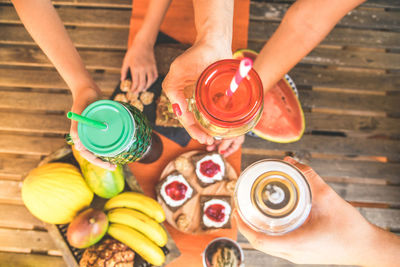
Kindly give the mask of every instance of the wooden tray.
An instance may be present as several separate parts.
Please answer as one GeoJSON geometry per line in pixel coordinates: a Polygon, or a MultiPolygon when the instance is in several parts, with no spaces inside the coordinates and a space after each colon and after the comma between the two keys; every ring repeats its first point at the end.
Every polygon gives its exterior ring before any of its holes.
{"type": "MultiPolygon", "coordinates": [[[[61,252],[65,261],[69,267],[79,267],[79,262],[85,249],[78,249],[70,246],[67,241],[66,236],[66,232],[69,224],[60,225],[46,224],[47,229],[54,242],[61,252]]],[[[72,151],[70,146],[65,146],[56,151],[40,162],[39,166],[51,162],[63,162],[72,164],[79,168],[79,165],[73,156],[72,151]]],[[[172,238],[167,231],[168,241],[166,246],[162,248],[166,256],[165,266],[181,254],[172,238]]],[[[125,165],[123,169],[126,183],[125,191],[131,191],[144,193],[138,184],[136,179],[130,170],[128,166],[125,165]]],[[[102,209],[107,199],[103,199],[95,195],[90,207],[102,209]]],[[[152,265],[145,261],[136,253],[135,254],[134,267],[147,267],[152,265]]]]}
{"type": "MultiPolygon", "coordinates": [[[[227,183],[232,180],[237,180],[238,176],[233,168],[229,163],[225,161],[226,165],[226,173],[228,178],[204,188],[198,184],[196,175],[193,170],[190,175],[184,175],[189,184],[198,192],[181,207],[175,211],[171,211],[161,198],[158,191],[157,194],[157,200],[162,206],[166,214],[166,221],[177,230],[190,234],[206,234],[217,230],[219,229],[211,229],[205,230],[201,228],[200,223],[200,195],[218,195],[231,196],[231,206],[233,211],[233,192],[230,192],[227,188],[227,183]],[[182,231],[177,227],[176,222],[177,217],[182,213],[186,214],[192,223],[187,231],[182,231]]],[[[176,170],[175,164],[175,160],[173,160],[165,167],[160,177],[160,181],[165,178],[171,173],[176,170]]],[[[194,155],[201,153],[205,154],[208,152],[200,151],[191,151],[182,154],[178,157],[183,157],[190,158],[194,155]]]]}

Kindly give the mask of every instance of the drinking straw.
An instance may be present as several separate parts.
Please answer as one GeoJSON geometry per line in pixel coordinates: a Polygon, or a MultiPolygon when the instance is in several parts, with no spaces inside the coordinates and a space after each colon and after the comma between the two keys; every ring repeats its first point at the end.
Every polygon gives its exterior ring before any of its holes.
{"type": "Polygon", "coordinates": [[[87,125],[93,127],[97,128],[102,130],[107,129],[107,125],[105,123],[101,122],[91,119],[88,118],[72,112],[68,112],[67,115],[68,118],[87,125]]]}
{"type": "Polygon", "coordinates": [[[247,75],[251,69],[253,64],[253,61],[249,58],[244,57],[240,62],[239,67],[235,75],[230,84],[230,88],[226,91],[226,95],[230,97],[232,96],[239,86],[239,85],[241,82],[247,75]]]}

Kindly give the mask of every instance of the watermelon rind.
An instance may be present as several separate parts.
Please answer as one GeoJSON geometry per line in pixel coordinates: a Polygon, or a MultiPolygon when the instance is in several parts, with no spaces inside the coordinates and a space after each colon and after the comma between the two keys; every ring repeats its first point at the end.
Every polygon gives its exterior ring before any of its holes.
{"type": "MultiPolygon", "coordinates": [[[[303,111],[300,103],[298,99],[298,93],[295,84],[287,73],[283,79],[289,88],[290,88],[297,103],[298,111],[300,114],[301,120],[301,129],[298,135],[290,138],[286,138],[277,136],[271,136],[256,127],[262,122],[262,117],[258,125],[257,123],[252,132],[259,137],[272,142],[281,143],[291,143],[300,140],[304,133],[305,129],[305,120],[303,111]]],[[[251,57],[254,61],[258,54],[256,51],[249,49],[239,49],[233,53],[233,58],[237,59],[241,59],[245,57],[251,57]]]]}
{"type": "MultiPolygon", "coordinates": [[[[262,131],[257,129],[258,124],[253,128],[252,132],[258,136],[259,137],[272,142],[281,143],[291,143],[300,140],[304,133],[305,129],[305,119],[303,111],[301,107],[300,101],[298,99],[293,90],[293,88],[286,78],[285,80],[284,78],[285,83],[292,89],[291,92],[293,93],[295,101],[297,102],[300,115],[302,121],[301,122],[302,127],[298,135],[297,135],[292,138],[283,138],[276,136],[272,136],[268,135],[262,131]]],[[[263,119],[261,119],[259,123],[261,123],[263,119]]]]}

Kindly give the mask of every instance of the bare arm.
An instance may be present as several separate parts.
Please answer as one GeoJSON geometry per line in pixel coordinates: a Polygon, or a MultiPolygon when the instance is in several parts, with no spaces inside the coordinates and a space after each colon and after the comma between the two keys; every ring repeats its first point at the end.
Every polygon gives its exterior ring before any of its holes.
{"type": "Polygon", "coordinates": [[[83,63],[77,51],[73,45],[65,29],[63,24],[53,6],[50,0],[12,0],[15,8],[19,16],[25,27],[35,41],[44,52],[56,68],[71,90],[74,98],[75,98],[79,91],[90,87],[98,90],[89,74],[85,68],[83,63]]]}
{"type": "Polygon", "coordinates": [[[234,1],[232,0],[224,1],[218,0],[193,0],[195,21],[195,26],[197,31],[196,42],[199,42],[207,40],[212,40],[215,45],[219,45],[226,49],[231,49],[233,26],[233,21],[234,1]]]}
{"type": "Polygon", "coordinates": [[[157,78],[158,74],[154,52],[154,47],[159,29],[171,1],[172,0],[151,0],[148,7],[143,23],[140,28],[135,37],[124,58],[121,70],[121,81],[125,80],[129,69],[131,70],[132,82],[130,89],[134,92],[139,92],[148,89],[157,78]]]}
{"type": "MultiPolygon", "coordinates": [[[[79,114],[85,109],[87,105],[96,100],[100,96],[100,91],[86,69],[78,53],[68,35],[64,27],[62,22],[52,4],[50,0],[12,0],[15,8],[19,16],[25,27],[35,41],[48,57],[67,84],[72,93],[73,101],[72,111],[79,114]]],[[[115,166],[101,160],[84,148],[79,139],[77,132],[77,123],[71,120],[71,126],[70,133],[75,144],[76,149],[80,151],[81,155],[88,160],[93,163],[104,168],[114,169],[115,166]]]]}
{"type": "Polygon", "coordinates": [[[233,0],[194,0],[195,25],[197,32],[196,39],[194,45],[177,58],[171,65],[170,70],[163,83],[163,89],[173,105],[172,106],[180,121],[191,136],[193,138],[204,144],[212,145],[214,141],[212,137],[206,134],[197,124],[193,114],[188,109],[188,105],[184,93],[184,88],[193,85],[203,70],[209,65],[215,61],[232,57],[231,49],[233,21],[233,0]]]}
{"type": "Polygon", "coordinates": [[[253,230],[243,222],[236,211],[235,215],[239,230],[255,248],[263,252],[286,259],[299,264],[327,264],[350,265],[374,267],[397,267],[400,260],[400,238],[394,234],[383,230],[371,224],[352,206],[344,200],[325,183],[321,177],[308,166],[299,163],[287,156],[284,160],[294,165],[304,173],[310,186],[312,194],[312,208],[308,219],[302,226],[281,236],[271,236],[253,230]]]}
{"type": "Polygon", "coordinates": [[[159,29],[166,13],[171,2],[171,0],[151,0],[146,14],[142,25],[137,35],[137,38],[143,38],[144,36],[146,42],[153,46],[154,46],[159,29]]]}
{"type": "Polygon", "coordinates": [[[366,0],[297,0],[288,10],[278,28],[263,48],[255,61],[254,66],[261,78],[265,90],[268,90],[316,46],[320,43],[333,28],[341,18],[358,5],[366,0]]]}

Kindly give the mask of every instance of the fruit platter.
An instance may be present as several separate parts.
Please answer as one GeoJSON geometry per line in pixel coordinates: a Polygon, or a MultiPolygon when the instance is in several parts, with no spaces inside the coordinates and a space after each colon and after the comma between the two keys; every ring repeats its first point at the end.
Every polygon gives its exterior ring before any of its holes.
{"type": "Polygon", "coordinates": [[[65,261],[69,267],[114,266],[132,266],[136,267],[163,266],[169,263],[180,255],[179,251],[174,242],[162,224],[166,217],[163,209],[157,201],[144,195],[133,174],[127,166],[119,166],[113,171],[106,170],[93,165],[83,158],[79,154],[73,147],[65,146],[47,157],[33,170],[26,177],[21,190],[24,203],[30,212],[35,216],[46,223],[46,228],[63,255],[65,261]]]}

